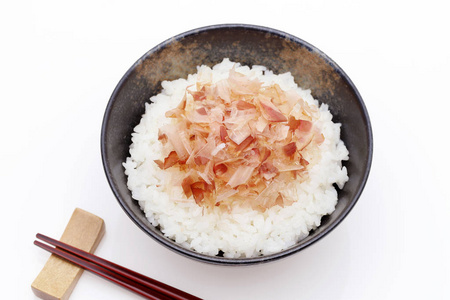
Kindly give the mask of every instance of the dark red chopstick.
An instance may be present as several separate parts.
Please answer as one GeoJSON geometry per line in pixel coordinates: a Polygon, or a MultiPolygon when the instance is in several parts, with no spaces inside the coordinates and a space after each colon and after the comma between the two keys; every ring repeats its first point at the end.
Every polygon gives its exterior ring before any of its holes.
{"type": "Polygon", "coordinates": [[[35,240],[34,244],[71,262],[83,268],[109,280],[149,299],[160,299],[195,300],[202,299],[168,285],[118,265],[94,255],[41,234],[37,234],[36,237],[57,248],[53,247],[35,240]]]}
{"type": "Polygon", "coordinates": [[[135,283],[125,277],[118,275],[113,272],[107,270],[81,258],[76,256],[57,248],[54,248],[46,244],[44,244],[38,241],[35,241],[34,244],[42,248],[67,260],[81,267],[113,282],[149,299],[155,300],[162,299],[173,299],[159,293],[146,287],[135,283]]]}

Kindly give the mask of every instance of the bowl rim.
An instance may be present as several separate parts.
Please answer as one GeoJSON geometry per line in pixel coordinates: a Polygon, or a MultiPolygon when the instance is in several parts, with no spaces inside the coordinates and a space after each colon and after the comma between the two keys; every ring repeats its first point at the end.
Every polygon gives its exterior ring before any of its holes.
{"type": "Polygon", "coordinates": [[[348,215],[358,201],[366,185],[371,169],[373,154],[373,134],[369,115],[364,102],[359,92],[354,84],[342,68],[323,52],[311,44],[295,36],[279,30],[263,26],[239,23],[227,23],[223,24],[210,25],[189,30],[166,40],[152,48],[143,55],[130,67],[117,84],[107,104],[103,118],[101,132],[100,140],[102,162],[105,174],[109,185],[116,199],[129,218],[142,230],[158,242],[169,249],[177,253],[201,262],[220,265],[250,265],[270,262],[287,257],[306,248],[320,240],[334,230],[348,215]],[[159,235],[155,233],[135,218],[131,209],[121,197],[119,192],[115,185],[113,176],[107,161],[107,152],[105,144],[105,140],[107,134],[106,130],[113,105],[117,96],[130,75],[140,63],[153,53],[158,51],[164,48],[170,44],[192,35],[196,35],[208,31],[223,29],[238,29],[259,31],[276,35],[294,42],[306,48],[310,51],[319,54],[343,79],[355,94],[361,108],[362,114],[366,122],[366,131],[368,135],[368,146],[367,167],[363,174],[361,183],[349,205],[342,211],[340,216],[332,222],[321,232],[309,240],[300,244],[295,245],[279,252],[268,255],[246,258],[228,258],[203,254],[184,248],[167,238],[159,235]]]}

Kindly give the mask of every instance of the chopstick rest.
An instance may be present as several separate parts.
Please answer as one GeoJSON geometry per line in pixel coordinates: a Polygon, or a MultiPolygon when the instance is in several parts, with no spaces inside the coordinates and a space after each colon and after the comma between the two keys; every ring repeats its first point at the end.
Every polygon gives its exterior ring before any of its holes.
{"type": "MultiPolygon", "coordinates": [[[[47,300],[61,300],[68,299],[83,271],[83,269],[61,258],[56,255],[52,254],[37,277],[31,285],[33,293],[40,298],[47,300]]],[[[103,219],[93,214],[76,207],[60,239],[60,241],[88,252],[93,253],[97,247],[105,231],[105,227],[103,219]]]]}

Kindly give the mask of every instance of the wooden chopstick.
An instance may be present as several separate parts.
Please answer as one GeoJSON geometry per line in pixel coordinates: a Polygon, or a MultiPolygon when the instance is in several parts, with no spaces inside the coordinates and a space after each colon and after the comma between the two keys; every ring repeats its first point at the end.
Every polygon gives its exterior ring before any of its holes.
{"type": "Polygon", "coordinates": [[[35,237],[57,247],[52,247],[39,241],[34,241],[34,244],[77,265],[100,276],[105,278],[136,293],[149,299],[159,299],[164,300],[168,299],[187,300],[195,300],[202,299],[158,281],[145,276],[116,264],[84,251],[46,236],[38,233],[35,237]]]}

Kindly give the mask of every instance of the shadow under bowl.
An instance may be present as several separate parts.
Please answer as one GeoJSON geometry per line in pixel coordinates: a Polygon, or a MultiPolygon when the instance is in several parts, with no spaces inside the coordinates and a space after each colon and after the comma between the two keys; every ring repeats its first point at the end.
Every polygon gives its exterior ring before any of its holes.
{"type": "Polygon", "coordinates": [[[225,265],[246,265],[272,261],[288,256],[301,250],[319,240],[336,227],[347,215],[354,206],[361,194],[368,178],[372,159],[373,145],[371,125],[367,111],[360,95],[350,79],[339,66],[317,48],[294,36],[274,29],[259,26],[236,24],[225,24],[205,27],[189,31],[167,40],[149,51],[130,68],[117,85],[106,108],[101,133],[101,150],[104,169],[109,183],[116,198],[126,213],[137,226],[161,244],[178,253],[190,258],[204,262],[225,265]],[[329,105],[334,121],[342,124],[341,137],[350,152],[350,159],[344,163],[348,171],[349,179],[344,188],[338,192],[338,203],[335,210],[331,215],[323,217],[320,226],[307,237],[288,249],[271,255],[236,259],[205,255],[183,248],[165,236],[147,220],[137,201],[133,200],[130,192],[127,187],[127,180],[122,164],[129,155],[129,149],[133,129],[139,122],[145,110],[145,104],[151,96],[158,94],[161,90],[161,81],[186,78],[188,74],[196,73],[196,67],[200,65],[214,66],[225,58],[246,65],[263,65],[277,74],[291,72],[297,84],[304,89],[310,89],[314,98],[329,105]]]}

